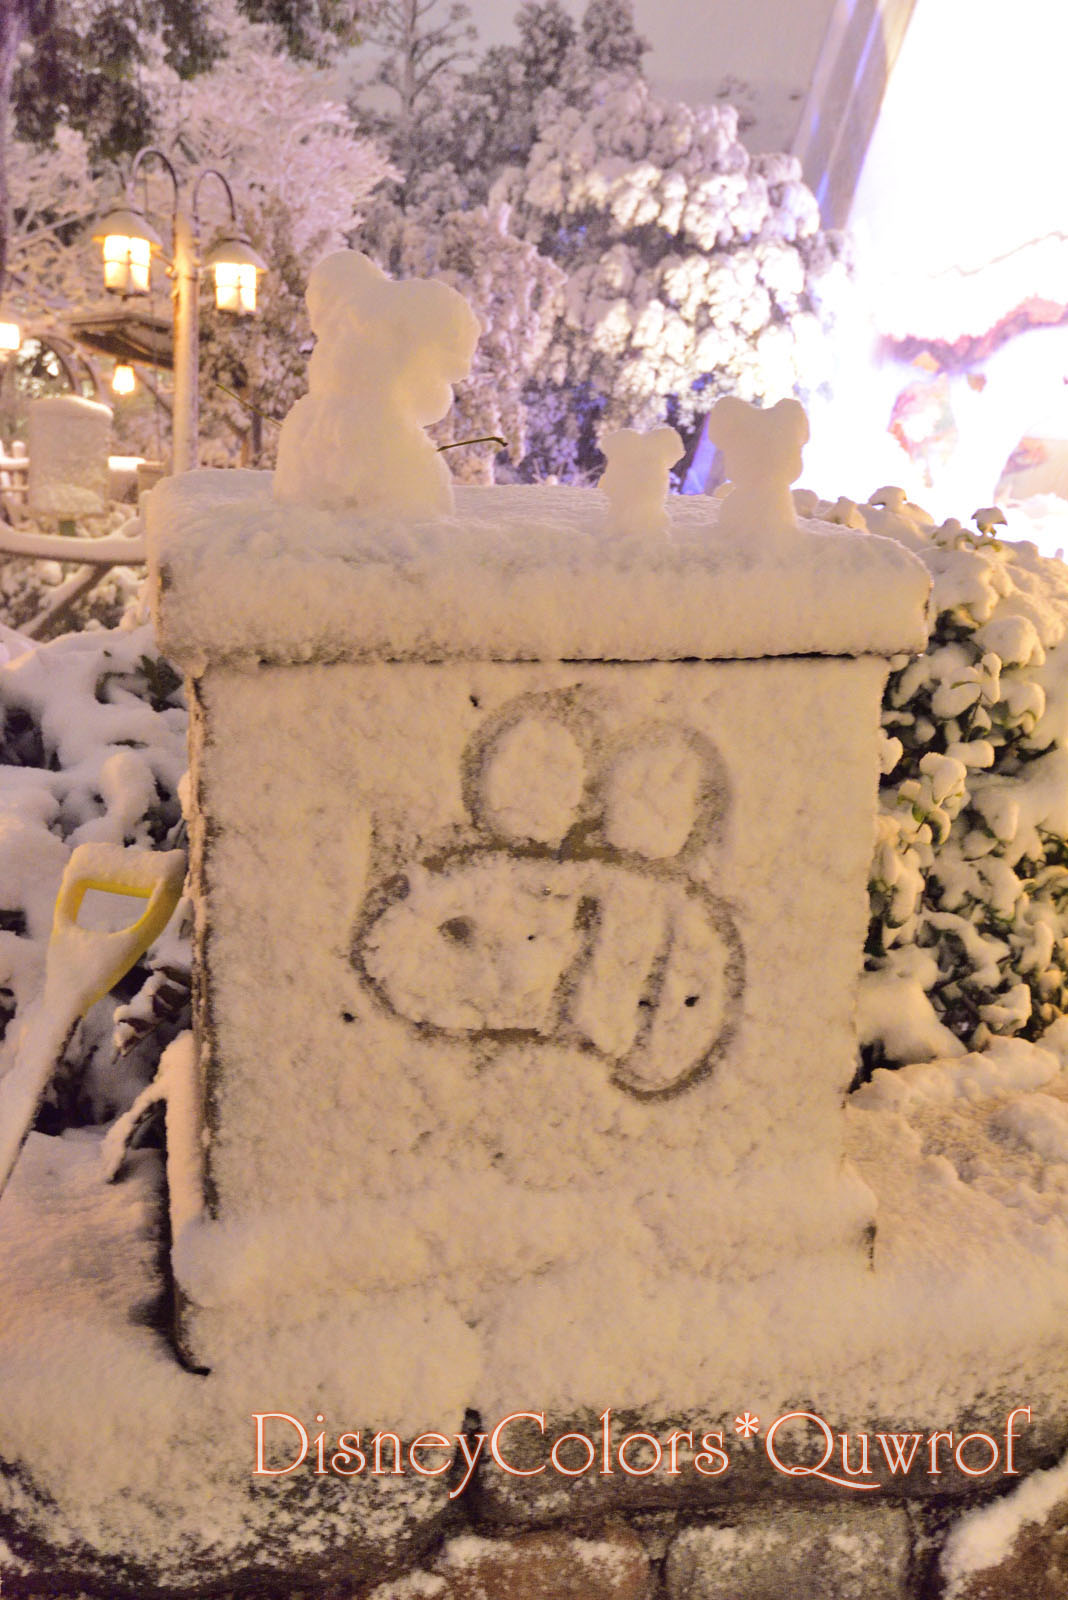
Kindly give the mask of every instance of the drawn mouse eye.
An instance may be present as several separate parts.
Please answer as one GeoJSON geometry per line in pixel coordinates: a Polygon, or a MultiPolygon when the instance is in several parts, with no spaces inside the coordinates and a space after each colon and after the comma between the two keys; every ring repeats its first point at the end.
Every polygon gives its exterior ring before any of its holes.
{"type": "Polygon", "coordinates": [[[440,925],[438,931],[448,942],[465,945],[471,943],[475,932],[475,924],[471,918],[463,916],[457,916],[447,920],[440,925]]]}

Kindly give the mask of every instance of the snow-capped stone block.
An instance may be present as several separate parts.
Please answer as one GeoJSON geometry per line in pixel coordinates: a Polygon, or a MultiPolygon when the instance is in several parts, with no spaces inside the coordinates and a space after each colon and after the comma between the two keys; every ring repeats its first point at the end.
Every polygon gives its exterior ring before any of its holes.
{"type": "MultiPolygon", "coordinates": [[[[421,1388],[441,1384],[439,1414],[522,1402],[563,1409],[628,1396],[639,1407],[707,1400],[709,1331],[699,1318],[649,1325],[644,1310],[710,1285],[771,1281],[782,1264],[821,1258],[863,1278],[875,1220],[871,1194],[844,1163],[842,1097],[855,1071],[854,999],[866,926],[885,652],[922,639],[926,576],[899,547],[845,528],[804,530],[789,550],[718,535],[710,502],[670,502],[671,539],[658,521],[624,539],[606,527],[601,496],[584,490],[484,489],[458,493],[456,515],[418,521],[290,508],[255,474],[195,473],[162,485],[148,501],[161,644],[187,669],[194,712],[192,850],[197,909],[197,1038],[203,1072],[207,1211],[174,1238],[188,1353],[208,1366],[254,1326],[303,1325],[342,1295],[350,1338],[377,1349],[393,1317],[401,1367],[425,1328],[435,1351],[421,1388]]],[[[366,1419],[391,1373],[365,1367],[348,1411],[366,1419]]]]}
{"type": "Polygon", "coordinates": [[[722,528],[722,509],[705,496],[669,496],[670,537],[662,535],[658,508],[645,536],[623,536],[607,523],[602,496],[572,487],[456,487],[454,513],[412,519],[384,509],[366,515],[287,505],[272,495],[270,474],[234,470],[189,473],[159,483],[147,501],[158,583],[156,617],[163,649],[181,660],[686,660],[758,659],[773,656],[890,654],[924,648],[928,577],[921,563],[892,539],[811,521],[787,540],[764,538],[758,525],[738,537],[722,528]]]}
{"type": "Polygon", "coordinates": [[[347,507],[407,515],[432,515],[452,510],[452,481],[447,465],[424,430],[445,416],[452,403],[452,385],[468,375],[480,330],[478,320],[458,291],[437,280],[391,281],[373,261],[358,252],[343,250],[324,257],[310,273],[306,299],[317,342],[309,364],[309,393],[295,404],[282,426],[273,486],[280,501],[327,508],[347,507]]]}
{"type": "Polygon", "coordinates": [[[29,404],[27,422],[29,455],[28,506],[33,516],[64,520],[102,514],[108,510],[110,484],[108,455],[112,413],[109,406],[77,396],[66,395],[37,398],[29,404]]]}

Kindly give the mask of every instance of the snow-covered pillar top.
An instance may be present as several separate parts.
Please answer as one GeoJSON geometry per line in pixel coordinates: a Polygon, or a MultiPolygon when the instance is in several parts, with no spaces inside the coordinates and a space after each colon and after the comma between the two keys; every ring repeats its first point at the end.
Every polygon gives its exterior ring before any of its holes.
{"type": "Polygon", "coordinates": [[[740,485],[719,504],[701,496],[646,500],[644,533],[633,514],[613,513],[605,492],[554,486],[455,487],[455,507],[438,515],[411,515],[383,505],[364,511],[285,501],[274,494],[269,473],[203,471],[164,481],[149,496],[147,516],[153,563],[156,617],[162,649],[194,671],[209,661],[526,660],[722,660],[807,655],[886,655],[923,648],[927,576],[920,563],[897,542],[847,528],[804,521],[788,535],[740,485]]]}

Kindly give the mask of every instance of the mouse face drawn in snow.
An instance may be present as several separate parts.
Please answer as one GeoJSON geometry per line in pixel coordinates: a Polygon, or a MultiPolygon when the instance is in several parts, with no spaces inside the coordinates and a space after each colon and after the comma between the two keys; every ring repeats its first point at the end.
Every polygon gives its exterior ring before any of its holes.
{"type": "Polygon", "coordinates": [[[743,951],[728,908],[689,878],[685,869],[719,821],[723,790],[716,751],[691,731],[669,723],[648,723],[616,740],[599,741],[596,709],[578,690],[521,697],[483,725],[464,758],[464,796],[474,827],[473,840],[412,864],[368,898],[353,958],[382,1005],[423,1032],[456,1038],[541,1041],[602,1057],[613,1084],[640,1098],[667,1097],[683,1090],[710,1072],[734,1030],[744,978],[743,951]]]}

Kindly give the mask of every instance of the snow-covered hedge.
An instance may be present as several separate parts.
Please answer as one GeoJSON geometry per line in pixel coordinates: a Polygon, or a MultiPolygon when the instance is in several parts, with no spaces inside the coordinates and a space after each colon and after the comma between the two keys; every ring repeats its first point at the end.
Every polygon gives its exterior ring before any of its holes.
{"type": "Polygon", "coordinates": [[[818,515],[896,538],[917,552],[932,574],[929,645],[923,656],[894,660],[883,705],[883,776],[871,884],[871,920],[859,1015],[866,1068],[981,1050],[994,1035],[1038,1039],[1068,1004],[1068,566],[1040,556],[1032,543],[1009,544],[964,528],[953,518],[937,527],[898,490],[884,490],[860,509],[845,500],[818,508],[818,515]]]}
{"type": "MultiPolygon", "coordinates": [[[[19,1022],[41,988],[55,896],[70,852],[80,843],[94,841],[172,850],[183,827],[177,789],[186,765],[186,713],[181,679],[157,654],[150,625],[70,634],[0,665],[0,916],[0,1073],[10,1065],[19,1022]]],[[[45,1122],[58,1127],[110,1120],[152,1075],[161,1049],[176,1032],[188,994],[189,945],[177,917],[149,957],[78,1025],[50,1093],[45,1122]]]]}

